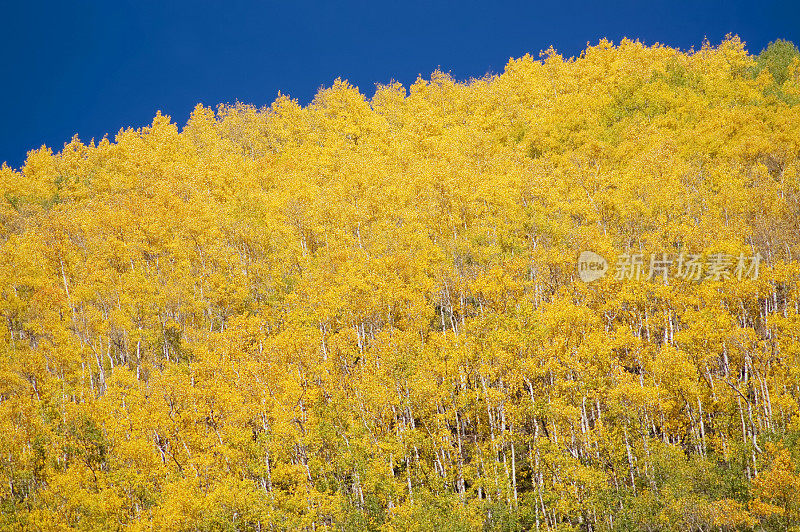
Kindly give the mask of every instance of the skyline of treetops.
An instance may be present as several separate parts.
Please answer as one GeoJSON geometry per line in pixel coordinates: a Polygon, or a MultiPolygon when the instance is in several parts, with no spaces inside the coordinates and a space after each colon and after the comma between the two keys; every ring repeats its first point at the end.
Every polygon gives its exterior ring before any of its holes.
{"type": "Polygon", "coordinates": [[[605,39],[567,60],[554,49],[510,60],[502,73],[461,82],[438,70],[410,85],[379,85],[371,99],[340,78],[304,106],[284,94],[263,109],[244,103],[197,106],[183,127],[158,112],[151,125],[86,144],[75,136],[58,154],[48,147],[30,151],[22,169],[0,167],[0,529],[7,530],[636,530],[800,530],[800,92],[800,50],[780,38],[756,56],[731,34],[723,42],[688,51],[626,39],[615,45],[605,39]]]}

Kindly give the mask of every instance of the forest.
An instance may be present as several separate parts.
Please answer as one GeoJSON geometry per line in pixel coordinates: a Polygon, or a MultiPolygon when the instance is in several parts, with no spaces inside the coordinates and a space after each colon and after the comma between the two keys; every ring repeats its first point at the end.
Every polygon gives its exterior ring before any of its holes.
{"type": "Polygon", "coordinates": [[[724,41],[688,51],[626,39],[616,44],[603,40],[568,59],[554,49],[509,60],[503,72],[461,82],[440,70],[409,85],[378,85],[372,97],[340,78],[304,106],[284,94],[263,109],[243,103],[196,107],[183,127],[159,112],[148,126],[87,143],[75,137],[59,151],[46,147],[29,152],[23,167],[0,170],[0,530],[301,530],[800,531],[800,109],[800,53],[792,42],[776,40],[757,55],[731,34],[724,41]],[[651,255],[733,257],[728,275],[647,274],[651,255]],[[610,273],[590,283],[580,279],[576,265],[584,250],[608,259],[610,273]],[[631,254],[644,256],[642,276],[612,275],[616,260],[631,254]],[[759,255],[759,269],[735,273],[737,258],[759,255]]]}

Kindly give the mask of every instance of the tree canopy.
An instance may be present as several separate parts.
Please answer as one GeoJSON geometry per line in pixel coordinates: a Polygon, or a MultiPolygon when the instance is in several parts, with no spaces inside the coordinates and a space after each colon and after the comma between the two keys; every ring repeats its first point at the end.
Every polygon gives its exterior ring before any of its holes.
{"type": "Polygon", "coordinates": [[[408,87],[396,83],[378,87],[372,99],[340,79],[304,107],[285,95],[264,109],[243,104],[197,107],[183,128],[159,113],[150,126],[86,144],[75,137],[58,154],[46,147],[30,152],[22,169],[0,168],[0,459],[0,529],[129,530],[786,530],[800,527],[800,266],[800,55],[793,44],[778,40],[756,57],[733,35],[718,45],[686,51],[628,40],[590,45],[578,58],[564,58],[555,50],[510,60],[501,74],[459,83],[440,70],[408,87]],[[575,263],[585,249],[611,261],[626,253],[764,256],[757,276],[618,278],[581,282],[575,263]]]}

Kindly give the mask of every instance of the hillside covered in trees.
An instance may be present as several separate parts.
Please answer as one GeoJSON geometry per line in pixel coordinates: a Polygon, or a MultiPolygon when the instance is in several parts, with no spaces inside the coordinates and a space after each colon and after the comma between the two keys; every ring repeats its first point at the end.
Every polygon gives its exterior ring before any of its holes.
{"type": "Polygon", "coordinates": [[[371,100],[342,80],[320,91],[307,107],[282,95],[267,109],[241,104],[196,108],[184,128],[158,114],[150,126],[86,145],[75,137],[59,154],[45,148],[30,153],[22,169],[0,169],[0,528],[40,530],[703,530],[798,530],[800,518],[800,53],[784,40],[753,56],[737,37],[690,52],[626,40],[616,45],[603,40],[569,61],[554,51],[510,60],[502,74],[460,83],[440,71],[409,86],[379,86],[371,100]],[[764,256],[757,275],[659,279],[609,275],[589,284],[579,279],[575,261],[587,249],[613,262],[621,254],[764,256]]]}

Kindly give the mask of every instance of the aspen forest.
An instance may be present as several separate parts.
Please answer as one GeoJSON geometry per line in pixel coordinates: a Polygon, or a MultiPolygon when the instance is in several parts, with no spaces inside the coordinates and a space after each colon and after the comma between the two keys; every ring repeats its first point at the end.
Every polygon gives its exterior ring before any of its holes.
{"type": "Polygon", "coordinates": [[[30,151],[22,168],[0,168],[0,530],[300,530],[771,531],[800,530],[800,104],[800,51],[781,39],[755,54],[736,35],[719,42],[688,50],[630,40],[597,42],[572,59],[550,50],[509,60],[501,73],[460,81],[440,69],[406,87],[396,82],[366,92],[341,79],[321,89],[307,106],[283,94],[263,108],[243,103],[196,107],[184,126],[159,112],[148,127],[123,129],[110,138],[30,151]],[[758,274],[695,279],[647,277],[648,255],[685,253],[763,256],[758,274]],[[608,259],[612,272],[593,283],[580,280],[575,263],[585,249],[608,259]],[[616,278],[612,263],[628,252],[645,256],[642,278],[616,278]]]}

